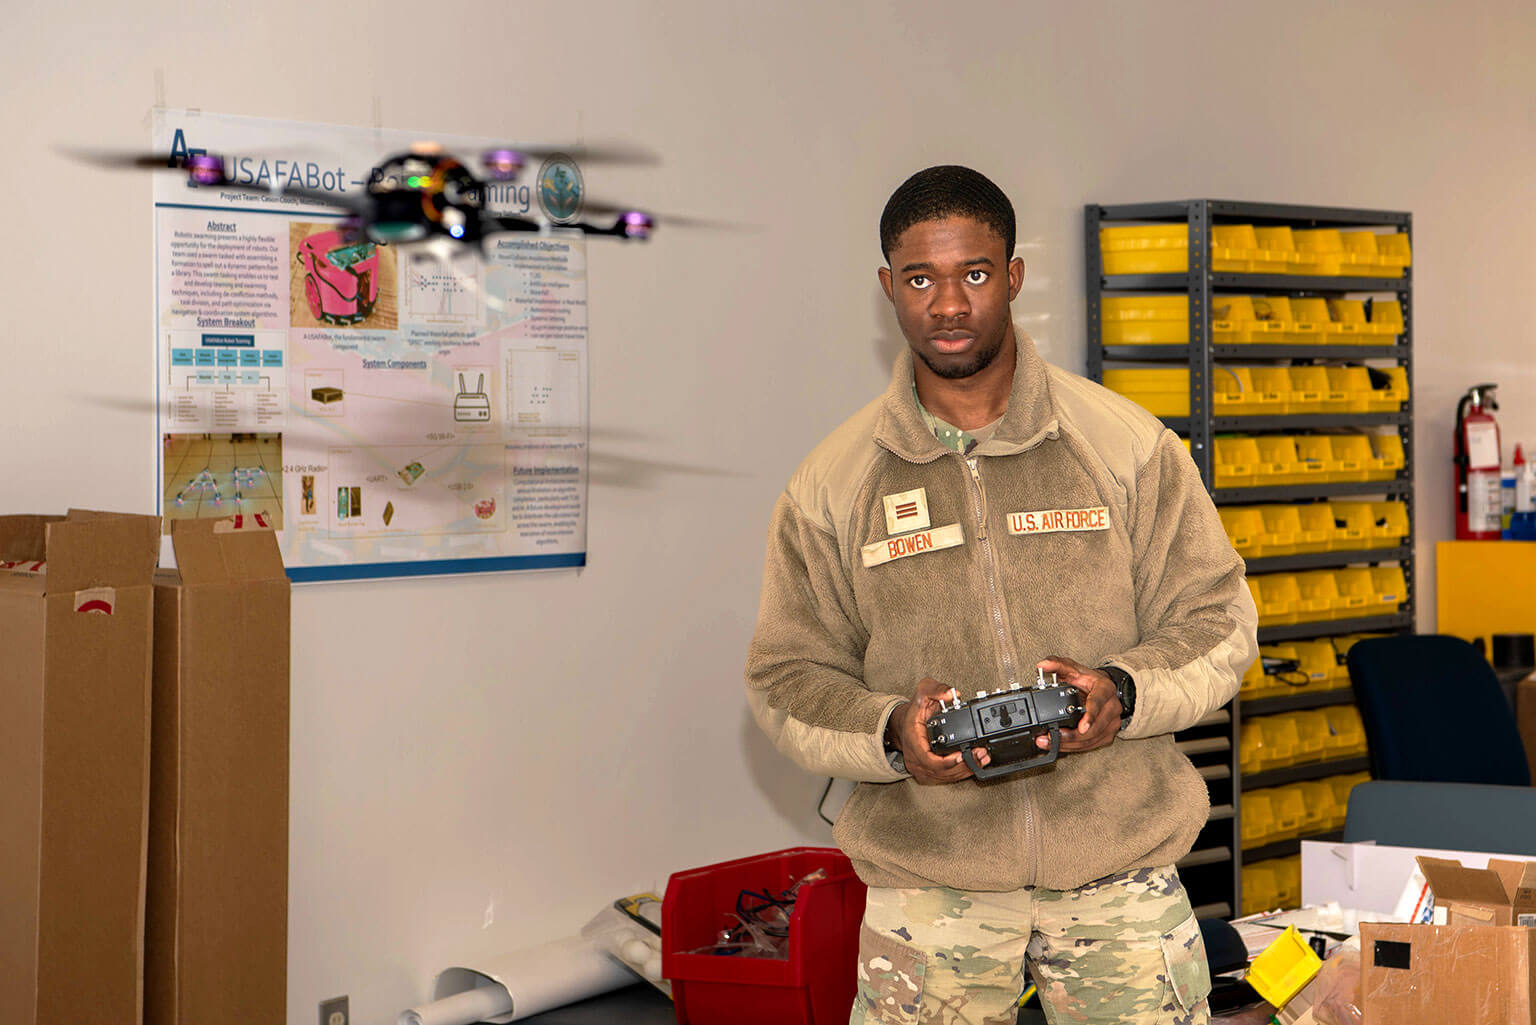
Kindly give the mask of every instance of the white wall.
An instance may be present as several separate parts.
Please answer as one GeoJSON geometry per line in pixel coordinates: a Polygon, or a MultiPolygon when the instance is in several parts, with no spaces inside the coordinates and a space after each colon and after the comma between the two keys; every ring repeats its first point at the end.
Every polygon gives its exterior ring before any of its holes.
{"type": "MultiPolygon", "coordinates": [[[[149,182],[59,160],[53,145],[143,146],[151,105],[349,124],[475,134],[526,142],[627,138],[656,148],[663,167],[588,173],[594,193],[758,224],[751,233],[662,231],[650,247],[593,246],[590,266],[593,445],[589,568],[577,573],[306,587],[294,593],[290,1021],[311,1021],[318,999],[347,992],[360,1025],[388,1022],[451,959],[570,933],[612,896],[663,884],[670,871],[829,836],[811,811],[821,783],[786,765],[759,739],[744,710],[739,673],[755,612],[765,518],[785,477],[817,438],[882,387],[899,340],[876,287],[876,219],[887,194],[910,172],[934,162],[965,162],[988,172],[1015,198],[1029,275],[1015,312],[1052,362],[1083,367],[1081,205],[1200,196],[1405,209],[1414,212],[1420,558],[1449,533],[1449,434],[1455,398],[1485,378],[1502,384],[1505,438],[1536,439],[1536,374],[1529,356],[1536,229],[1535,8],[1520,0],[1445,2],[832,4],[619,3],[338,4],[273,0],[253,5],[9,3],[0,39],[1,124],[11,155],[0,273],[10,313],[0,328],[0,512],[57,511],[71,505],[153,512],[154,435],[149,182]]],[[[1433,626],[1432,589],[1424,589],[1422,626],[1433,626]]]]}

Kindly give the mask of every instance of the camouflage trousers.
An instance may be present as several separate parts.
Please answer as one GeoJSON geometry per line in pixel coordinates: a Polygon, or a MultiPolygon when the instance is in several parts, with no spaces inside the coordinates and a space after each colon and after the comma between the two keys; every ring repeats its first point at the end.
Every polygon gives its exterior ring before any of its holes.
{"type": "Polygon", "coordinates": [[[857,995],[849,1025],[1014,1025],[1028,959],[1048,1021],[1056,1025],[1200,1025],[1209,1022],[1208,996],[1211,985],[1203,942],[1187,895],[1174,868],[1136,870],[1063,892],[1033,887],[1007,893],[968,892],[944,887],[908,889],[870,888],[861,933],[857,995]]]}

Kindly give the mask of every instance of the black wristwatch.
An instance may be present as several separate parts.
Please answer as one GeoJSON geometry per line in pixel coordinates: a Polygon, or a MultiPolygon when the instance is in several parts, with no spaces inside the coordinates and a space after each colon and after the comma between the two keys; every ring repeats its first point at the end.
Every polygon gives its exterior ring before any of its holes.
{"type": "Polygon", "coordinates": [[[1101,672],[1105,673],[1114,684],[1118,700],[1122,706],[1121,721],[1121,729],[1126,726],[1134,715],[1136,699],[1136,685],[1130,674],[1119,667],[1111,665],[1099,667],[1101,672]]]}

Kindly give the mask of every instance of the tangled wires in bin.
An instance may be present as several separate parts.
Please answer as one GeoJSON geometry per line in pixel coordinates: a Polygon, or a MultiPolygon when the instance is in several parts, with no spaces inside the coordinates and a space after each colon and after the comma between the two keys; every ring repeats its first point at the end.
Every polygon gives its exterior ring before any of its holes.
{"type": "Polygon", "coordinates": [[[693,950],[688,953],[752,957],[783,960],[787,959],[791,916],[801,885],[827,878],[826,869],[818,868],[801,877],[776,895],[767,888],[760,890],[744,889],[738,894],[733,923],[721,930],[713,944],[693,950]]]}

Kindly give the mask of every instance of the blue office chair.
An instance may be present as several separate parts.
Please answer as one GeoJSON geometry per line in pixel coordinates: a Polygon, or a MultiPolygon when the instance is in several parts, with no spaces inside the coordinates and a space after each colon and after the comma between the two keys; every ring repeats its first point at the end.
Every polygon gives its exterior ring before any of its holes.
{"type": "Polygon", "coordinates": [[[1389,846],[1465,850],[1530,857],[1536,854],[1536,788],[1462,783],[1371,781],[1358,784],[1350,792],[1343,837],[1345,842],[1372,841],[1389,846]]]}
{"type": "Polygon", "coordinates": [[[1398,635],[1359,641],[1348,650],[1347,665],[1368,740],[1372,774],[1375,779],[1475,783],[1529,787],[1532,779],[1515,719],[1491,666],[1471,644],[1447,635],[1398,635]]]}

